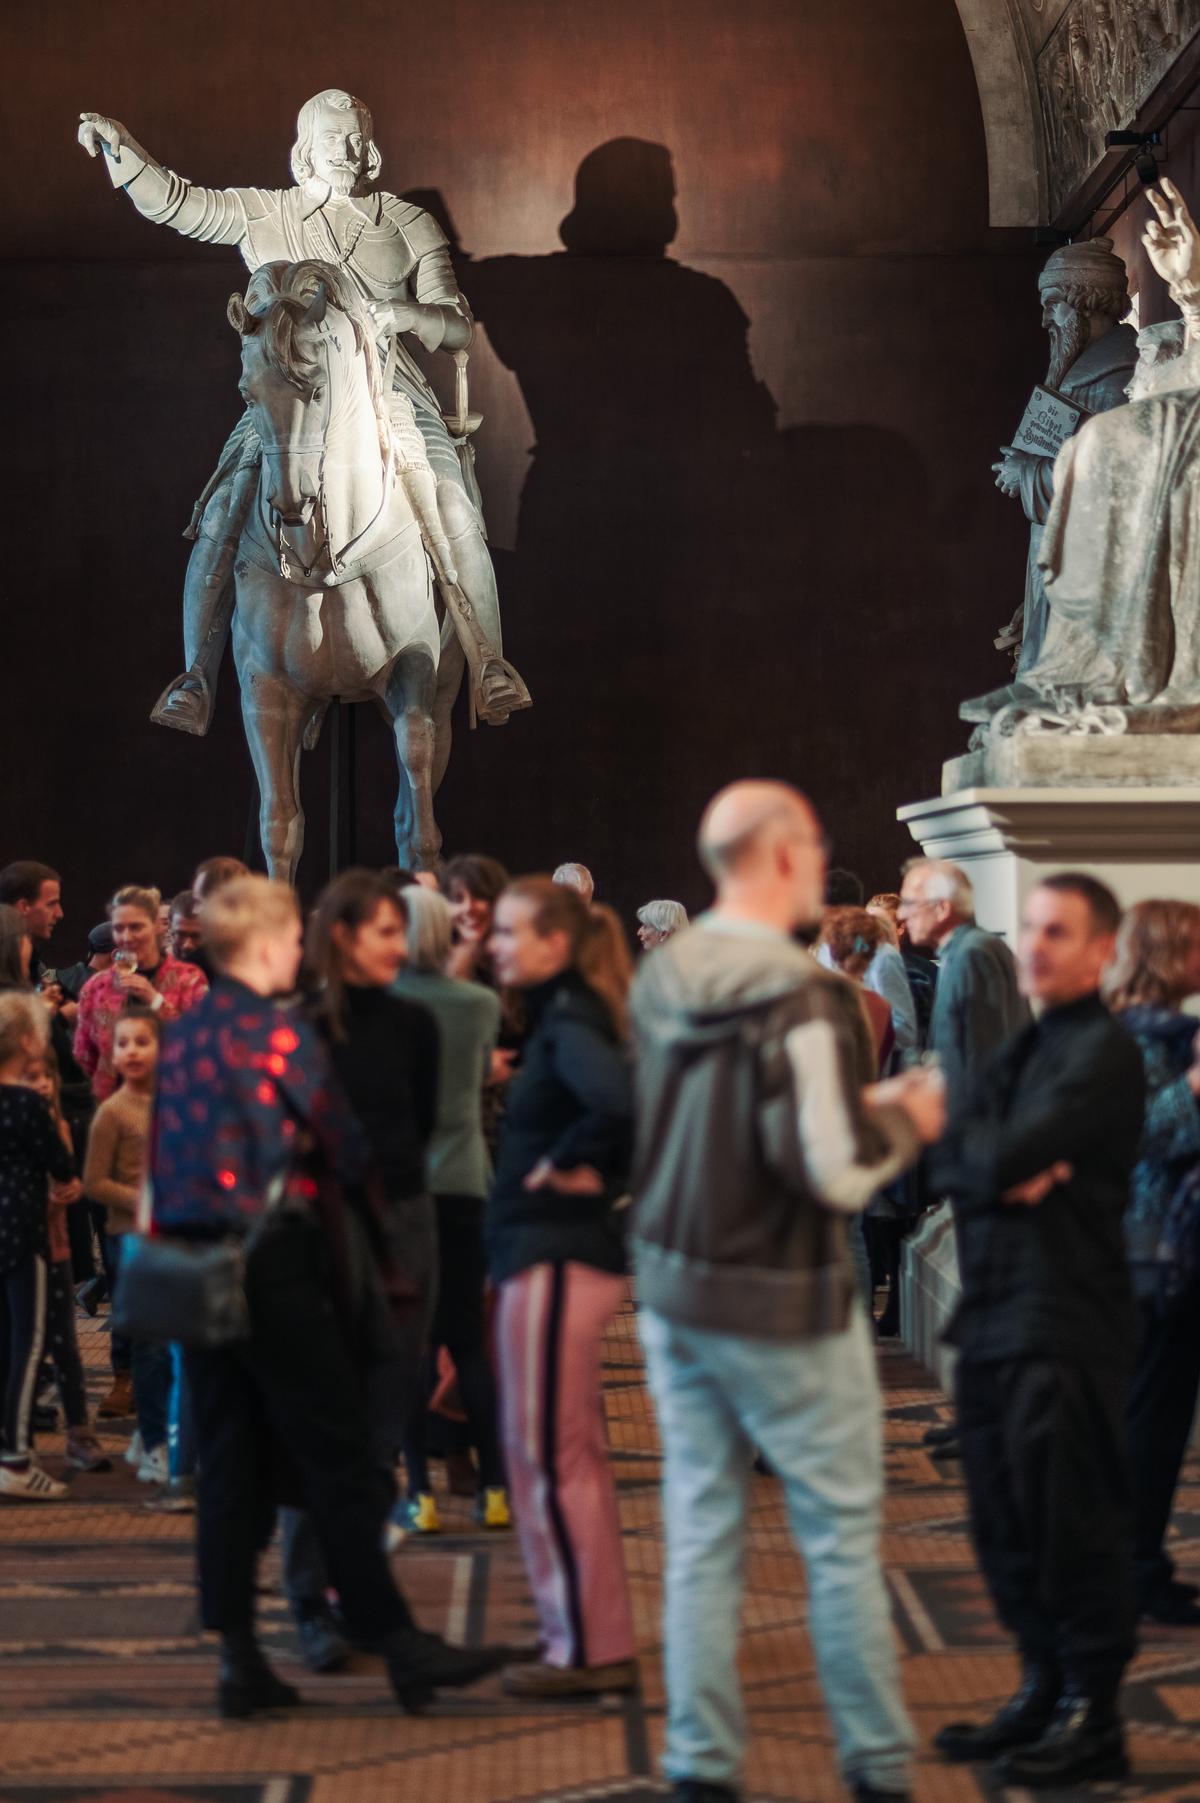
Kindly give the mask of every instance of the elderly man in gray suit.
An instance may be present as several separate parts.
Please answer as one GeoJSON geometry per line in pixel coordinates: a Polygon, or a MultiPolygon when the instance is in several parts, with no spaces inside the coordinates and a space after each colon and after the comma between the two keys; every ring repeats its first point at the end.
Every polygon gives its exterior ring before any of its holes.
{"type": "Polygon", "coordinates": [[[975,925],[973,891],[968,877],[955,865],[939,860],[915,859],[904,868],[899,913],[912,945],[935,956],[939,969],[927,1048],[938,1054],[943,1068],[952,1110],[983,1058],[1029,1022],[1029,1008],[1019,991],[1015,960],[1005,941],[975,925]]]}
{"type": "MultiPolygon", "coordinates": [[[[971,1077],[986,1056],[1030,1021],[1028,1005],[1020,993],[1014,957],[1004,940],[976,926],[972,885],[963,871],[945,860],[913,859],[904,869],[898,913],[913,946],[937,958],[938,974],[927,1045],[939,1057],[947,1085],[947,1100],[951,1118],[967,1091],[971,1077]]],[[[935,1459],[958,1457],[957,1422],[928,1429],[925,1438],[935,1459]]]]}

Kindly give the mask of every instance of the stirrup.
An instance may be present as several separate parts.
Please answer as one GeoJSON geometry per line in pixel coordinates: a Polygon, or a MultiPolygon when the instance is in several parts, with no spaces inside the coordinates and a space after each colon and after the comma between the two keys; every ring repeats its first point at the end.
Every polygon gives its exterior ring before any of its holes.
{"type": "Polygon", "coordinates": [[[196,736],[205,736],[210,728],[213,712],[213,696],[206,681],[197,670],[191,669],[175,679],[164,689],[150,715],[151,722],[196,736]]]}
{"type": "Polygon", "coordinates": [[[532,699],[526,685],[512,664],[498,655],[486,659],[481,668],[473,699],[475,711],[487,724],[498,725],[506,723],[510,713],[532,707],[532,699]]]}

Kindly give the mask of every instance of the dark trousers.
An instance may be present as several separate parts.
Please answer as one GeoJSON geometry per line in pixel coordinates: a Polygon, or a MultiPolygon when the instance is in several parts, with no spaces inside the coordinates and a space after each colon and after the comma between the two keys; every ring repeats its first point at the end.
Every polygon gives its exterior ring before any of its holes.
{"type": "MultiPolygon", "coordinates": [[[[131,1374],[138,1427],[146,1453],[166,1444],[168,1432],[168,1414],[171,1383],[171,1358],[168,1346],[146,1341],[132,1341],[113,1335],[111,1349],[114,1375],[123,1370],[131,1374]],[[125,1363],[118,1364],[118,1349],[125,1363]]],[[[127,1246],[131,1246],[135,1236],[130,1233],[105,1234],[106,1267],[109,1273],[110,1293],[115,1298],[119,1290],[121,1266],[127,1246]]]]}
{"type": "Polygon", "coordinates": [[[1016,1638],[1024,1659],[1057,1672],[1063,1684],[1098,1698],[1113,1695],[1135,1647],[1136,1604],[1133,1584],[1130,1485],[1126,1432],[1127,1383],[1122,1374],[1066,1361],[1036,1358],[984,1363],[963,1358],[957,1369],[957,1410],[975,1546],[997,1614],[1016,1638]]]}
{"type": "Polygon", "coordinates": [[[0,1275],[0,1397],[3,1411],[0,1420],[0,1450],[6,1458],[23,1459],[29,1455],[31,1419],[44,1340],[46,1308],[47,1270],[46,1259],[31,1251],[14,1267],[0,1275]]]}
{"type": "MultiPolygon", "coordinates": [[[[373,1459],[387,1494],[388,1510],[396,1498],[395,1465],[413,1419],[422,1406],[422,1370],[437,1281],[437,1231],[431,1198],[424,1196],[387,1199],[386,1225],[391,1254],[417,1291],[417,1299],[404,1316],[389,1320],[387,1356],[373,1358],[364,1373],[365,1401],[373,1459]]],[[[284,1590],[295,1613],[303,1614],[317,1605],[330,1587],[337,1588],[314,1520],[303,1508],[283,1507],[280,1516],[284,1590]]]]}
{"type": "MultiPolygon", "coordinates": [[[[487,1344],[485,1317],[486,1264],[482,1228],[483,1203],[471,1197],[436,1197],[438,1241],[438,1290],[430,1337],[433,1354],[444,1345],[453,1360],[466,1417],[470,1442],[477,1454],[480,1486],[486,1488],[504,1486],[504,1469],[499,1447],[496,1384],[487,1344]]],[[[430,1489],[426,1452],[427,1409],[418,1410],[404,1444],[407,1484],[409,1495],[430,1489]]],[[[422,1392],[427,1395],[431,1388],[432,1368],[422,1392]]]]}
{"type": "Polygon", "coordinates": [[[1170,1581],[1175,1567],[1164,1545],[1181,1466],[1186,1452],[1200,1388],[1200,1295],[1193,1289],[1165,1314],[1145,1301],[1138,1304],[1138,1353],[1129,1402],[1129,1433],[1134,1489],[1136,1578],[1139,1595],[1143,1600],[1170,1581]]]}
{"type": "Polygon", "coordinates": [[[45,1350],[53,1365],[67,1429],[79,1429],[88,1427],[87,1395],[75,1324],[75,1302],[72,1261],[69,1257],[51,1264],[48,1269],[45,1350]]]}
{"type": "Polygon", "coordinates": [[[381,1543],[391,1494],[373,1458],[361,1378],[354,1366],[324,1278],[328,1260],[319,1231],[305,1219],[285,1217],[250,1254],[246,1281],[253,1329],[249,1341],[227,1350],[186,1352],[185,1363],[192,1396],[198,1456],[198,1554],[203,1622],[206,1628],[229,1631],[252,1623],[256,1559],[269,1537],[279,1500],[301,1500],[312,1516],[320,1546],[352,1634],[368,1639],[411,1624],[412,1618],[394,1582],[381,1543]],[[292,1495],[281,1497],[280,1473],[290,1468],[295,1481],[292,1495]]]}
{"type": "Polygon", "coordinates": [[[94,1244],[92,1206],[85,1198],[67,1206],[65,1210],[74,1284],[81,1284],[94,1278],[97,1274],[94,1244]]]}

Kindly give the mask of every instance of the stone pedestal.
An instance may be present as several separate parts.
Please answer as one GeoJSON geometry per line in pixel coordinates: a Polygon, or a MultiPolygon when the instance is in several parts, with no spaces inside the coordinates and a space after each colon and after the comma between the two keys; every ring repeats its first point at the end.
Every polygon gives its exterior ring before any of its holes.
{"type": "MultiPolygon", "coordinates": [[[[1045,875],[1068,868],[1084,870],[1108,884],[1124,905],[1155,896],[1200,902],[1200,773],[1194,782],[1177,786],[1124,784],[1106,788],[1093,781],[1060,787],[970,787],[897,810],[924,855],[947,859],[963,868],[974,885],[979,925],[1005,936],[1013,947],[1025,894],[1045,875]]],[[[1036,748],[1036,739],[1012,743],[1036,748]]],[[[1093,761],[1097,740],[1088,740],[1093,761]]],[[[1180,741],[1181,751],[1191,750],[1188,740],[1180,741]]]]}

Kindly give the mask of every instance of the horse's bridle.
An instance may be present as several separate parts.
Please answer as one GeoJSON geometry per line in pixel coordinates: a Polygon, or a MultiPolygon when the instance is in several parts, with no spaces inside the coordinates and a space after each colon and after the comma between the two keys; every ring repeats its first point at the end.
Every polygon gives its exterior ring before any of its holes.
{"type": "MultiPolygon", "coordinates": [[[[383,479],[379,507],[366,525],[338,553],[332,547],[325,492],[325,461],[328,438],[344,400],[341,392],[335,409],[331,345],[341,349],[334,334],[322,324],[321,331],[326,368],[325,392],[328,397],[320,444],[316,505],[322,536],[311,562],[306,565],[286,539],[282,516],[275,513],[274,542],[281,577],[285,581],[296,581],[288,556],[295,557],[300,581],[309,582],[323,557],[328,557],[329,575],[324,584],[332,587],[330,578],[344,574],[351,552],[377,525],[387,505],[396,468],[395,445],[387,405],[396,358],[396,340],[393,335],[383,375],[382,404],[379,415],[386,439],[381,449],[383,479]]],[[[259,516],[270,543],[271,526],[264,510],[263,485],[260,481],[258,495],[259,516]]],[[[373,342],[365,334],[361,353],[368,358],[374,355],[373,342]]],[[[291,446],[290,455],[306,448],[291,446]]]]}

